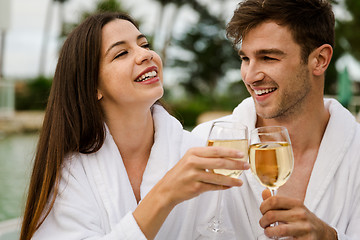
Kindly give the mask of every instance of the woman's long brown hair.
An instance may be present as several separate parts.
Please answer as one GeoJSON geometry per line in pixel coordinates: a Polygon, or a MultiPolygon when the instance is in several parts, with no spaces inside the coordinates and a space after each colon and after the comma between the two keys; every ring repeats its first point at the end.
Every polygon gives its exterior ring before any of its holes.
{"type": "Polygon", "coordinates": [[[61,49],[44,118],[43,126],[40,134],[35,157],[21,229],[20,240],[30,240],[35,232],[43,222],[53,206],[57,195],[59,182],[64,159],[66,155],[73,152],[88,153],[97,152],[102,145],[105,137],[103,115],[97,99],[97,92],[102,31],[102,26],[115,19],[123,19],[131,22],[137,27],[135,23],[128,15],[119,13],[101,13],[89,17],[75,29],[70,34],[61,49]]]}

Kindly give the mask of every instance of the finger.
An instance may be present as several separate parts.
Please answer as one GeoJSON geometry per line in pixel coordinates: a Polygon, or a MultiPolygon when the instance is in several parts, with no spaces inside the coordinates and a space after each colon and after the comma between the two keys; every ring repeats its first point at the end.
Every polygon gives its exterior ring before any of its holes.
{"type": "Polygon", "coordinates": [[[193,149],[194,152],[189,152],[185,157],[189,163],[194,164],[196,168],[203,169],[229,169],[246,170],[250,168],[250,164],[243,157],[239,158],[239,156],[243,156],[243,154],[234,150],[218,147],[206,147],[205,153],[201,151],[204,149],[198,151],[193,149]],[[208,149],[215,148],[218,149],[214,151],[208,149]],[[208,152],[214,153],[212,154],[208,152]],[[221,157],[218,155],[222,155],[221,157]],[[236,156],[236,158],[233,157],[236,156]]]}
{"type": "Polygon", "coordinates": [[[265,200],[269,198],[270,196],[271,198],[271,193],[269,189],[265,189],[262,193],[262,197],[264,201],[265,200]]]}
{"type": "Polygon", "coordinates": [[[269,197],[263,201],[260,206],[260,210],[263,215],[259,222],[262,227],[264,228],[276,222],[287,222],[285,223],[296,221],[299,219],[303,219],[306,214],[305,209],[300,207],[298,200],[284,197],[273,196],[271,197],[265,196],[269,194],[264,191],[263,193],[264,197],[269,197]]]}
{"type": "Polygon", "coordinates": [[[271,237],[296,237],[297,240],[299,237],[303,237],[307,235],[309,236],[311,227],[305,222],[303,222],[299,221],[301,222],[281,223],[277,224],[279,225],[266,227],[264,231],[266,236],[271,237]]]}
{"type": "Polygon", "coordinates": [[[260,226],[264,228],[265,228],[277,222],[283,222],[288,223],[289,221],[287,212],[291,211],[289,210],[270,210],[266,212],[259,221],[260,226]]]}
{"type": "Polygon", "coordinates": [[[260,220],[259,222],[261,227],[266,227],[276,222],[280,222],[284,223],[291,224],[302,222],[304,222],[310,219],[311,217],[311,213],[304,207],[305,208],[300,207],[296,207],[288,210],[270,210],[266,212],[260,220]]]}
{"type": "Polygon", "coordinates": [[[276,239],[280,237],[293,237],[292,229],[291,224],[289,224],[279,223],[278,225],[274,226],[269,226],[265,228],[264,232],[266,236],[276,239]]]}
{"type": "Polygon", "coordinates": [[[222,147],[216,147],[212,146],[210,147],[202,147],[192,148],[188,150],[188,152],[197,156],[202,157],[207,157],[234,158],[242,158],[247,155],[244,153],[235,149],[222,147]]]}
{"type": "Polygon", "coordinates": [[[261,203],[260,208],[261,213],[264,215],[267,211],[274,210],[286,210],[291,209],[296,207],[300,207],[303,205],[302,202],[296,199],[286,197],[276,196],[272,196],[270,197],[269,197],[261,203]]]}
{"type": "Polygon", "coordinates": [[[202,182],[201,190],[199,192],[201,193],[209,191],[215,191],[226,190],[231,188],[230,186],[218,185],[213,184],[209,183],[202,182]]]}
{"type": "MultiPolygon", "coordinates": [[[[230,187],[237,186],[242,186],[243,183],[242,180],[238,179],[239,178],[234,178],[227,176],[210,172],[206,172],[204,171],[201,175],[200,173],[199,181],[203,182],[204,183],[210,184],[218,186],[230,187]]],[[[217,189],[217,190],[221,189],[221,187],[217,189]]]]}
{"type": "Polygon", "coordinates": [[[199,158],[199,168],[204,169],[220,169],[239,170],[245,170],[249,169],[250,165],[246,162],[234,159],[222,158],[199,158]]]}

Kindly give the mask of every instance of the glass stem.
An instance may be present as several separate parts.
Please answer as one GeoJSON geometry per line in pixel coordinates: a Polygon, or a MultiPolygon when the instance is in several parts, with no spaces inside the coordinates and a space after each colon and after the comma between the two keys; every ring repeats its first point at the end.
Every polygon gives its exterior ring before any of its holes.
{"type": "MultiPolygon", "coordinates": [[[[274,196],[275,196],[277,192],[277,188],[269,188],[270,192],[271,190],[271,195],[274,196]]],[[[270,226],[274,227],[280,225],[278,224],[280,223],[276,222],[270,225],[270,226]]]]}
{"type": "Polygon", "coordinates": [[[215,218],[218,223],[222,220],[220,220],[220,215],[222,200],[222,196],[223,192],[224,191],[220,190],[218,196],[217,205],[216,209],[215,218]]]}
{"type": "Polygon", "coordinates": [[[270,192],[271,190],[271,195],[274,196],[275,196],[277,192],[277,188],[269,188],[270,192]]]}

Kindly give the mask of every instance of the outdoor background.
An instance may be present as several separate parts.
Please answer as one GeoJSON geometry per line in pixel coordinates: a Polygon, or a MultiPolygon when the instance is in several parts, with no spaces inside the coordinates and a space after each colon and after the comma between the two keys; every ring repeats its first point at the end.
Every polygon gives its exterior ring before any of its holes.
{"type": "MultiPolygon", "coordinates": [[[[30,171],[43,114],[57,61],[58,52],[67,34],[88,15],[99,10],[110,10],[125,11],[138,20],[141,31],[148,37],[154,49],[163,58],[164,70],[165,102],[169,105],[171,112],[189,129],[196,125],[200,115],[209,112],[222,114],[230,111],[243,99],[249,96],[241,81],[239,57],[225,36],[225,28],[239,0],[67,0],[0,0],[0,218],[0,222],[19,218],[23,209],[24,195],[30,171]]],[[[326,76],[325,95],[335,97],[357,117],[360,106],[359,94],[360,80],[360,0],[339,0],[333,4],[336,17],[336,45],[333,59],[326,76]]],[[[5,239],[6,232],[10,228],[0,224],[0,240],[5,239]]]]}

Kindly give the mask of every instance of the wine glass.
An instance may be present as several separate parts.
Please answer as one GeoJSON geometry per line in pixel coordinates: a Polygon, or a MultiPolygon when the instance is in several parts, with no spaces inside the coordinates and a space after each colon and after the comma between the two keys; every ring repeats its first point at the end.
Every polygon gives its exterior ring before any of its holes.
{"type": "MultiPolygon", "coordinates": [[[[277,126],[268,126],[266,127],[262,127],[256,128],[250,132],[249,159],[252,173],[254,174],[257,180],[271,191],[272,196],[276,195],[277,189],[284,184],[289,178],[292,172],[294,164],[294,159],[289,135],[287,130],[285,127],[277,126]]],[[[257,239],[268,239],[264,234],[257,239]]],[[[286,237],[284,238],[271,238],[274,239],[293,239],[286,237]]],[[[278,225],[278,221],[272,225],[273,226],[278,225]]]]}
{"type": "MultiPolygon", "coordinates": [[[[224,121],[215,121],[212,125],[210,131],[207,142],[207,146],[217,146],[236,149],[244,153],[244,158],[239,158],[236,160],[248,162],[248,132],[247,127],[238,122],[224,121]]],[[[222,192],[221,189],[218,193],[218,197],[216,209],[215,214],[205,226],[201,225],[199,231],[202,236],[213,237],[217,237],[214,235],[220,235],[221,233],[222,238],[229,234],[231,234],[231,230],[226,229],[222,226],[221,211],[222,192]]],[[[215,173],[235,178],[238,178],[242,172],[242,170],[214,169],[208,171],[211,171],[215,173]]]]}

